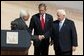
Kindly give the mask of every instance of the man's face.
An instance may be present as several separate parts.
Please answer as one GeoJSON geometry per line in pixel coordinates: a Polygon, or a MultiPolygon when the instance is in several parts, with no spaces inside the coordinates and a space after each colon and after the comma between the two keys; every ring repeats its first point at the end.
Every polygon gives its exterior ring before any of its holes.
{"type": "Polygon", "coordinates": [[[65,15],[58,13],[57,14],[58,20],[61,21],[64,19],[65,15]]]}
{"type": "Polygon", "coordinates": [[[23,16],[23,18],[26,22],[29,18],[29,15],[25,16],[23,16]]]}
{"type": "Polygon", "coordinates": [[[39,8],[39,13],[41,14],[45,14],[46,11],[45,6],[44,8],[43,6],[39,8]]]}

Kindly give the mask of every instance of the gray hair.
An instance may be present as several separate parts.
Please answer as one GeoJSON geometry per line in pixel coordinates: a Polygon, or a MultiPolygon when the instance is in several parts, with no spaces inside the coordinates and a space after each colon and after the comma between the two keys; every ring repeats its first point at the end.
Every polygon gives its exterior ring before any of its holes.
{"type": "Polygon", "coordinates": [[[25,10],[20,10],[20,17],[27,16],[30,14],[25,10]]]}
{"type": "Polygon", "coordinates": [[[66,13],[64,9],[59,9],[58,8],[57,13],[59,13],[66,16],[66,13]]]}

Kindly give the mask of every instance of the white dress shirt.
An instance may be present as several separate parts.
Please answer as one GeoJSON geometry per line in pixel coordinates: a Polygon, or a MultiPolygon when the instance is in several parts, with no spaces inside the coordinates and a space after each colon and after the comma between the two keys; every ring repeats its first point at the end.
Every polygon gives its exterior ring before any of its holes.
{"type": "Polygon", "coordinates": [[[64,23],[65,19],[65,17],[63,20],[59,22],[59,32],[62,27],[64,23]]]}
{"type": "MultiPolygon", "coordinates": [[[[46,14],[43,15],[44,22],[45,22],[45,18],[46,14]]],[[[42,19],[42,15],[40,15],[40,22],[42,19]]]]}

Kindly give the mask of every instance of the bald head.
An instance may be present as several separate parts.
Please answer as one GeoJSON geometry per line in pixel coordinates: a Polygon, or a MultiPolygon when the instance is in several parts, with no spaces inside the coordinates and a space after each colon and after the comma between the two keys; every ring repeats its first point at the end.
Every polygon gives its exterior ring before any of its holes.
{"type": "Polygon", "coordinates": [[[29,19],[29,13],[25,10],[20,10],[20,17],[26,21],[29,19]]]}
{"type": "Polygon", "coordinates": [[[59,21],[61,21],[65,18],[66,14],[65,10],[61,9],[58,9],[57,12],[57,16],[59,21]]]}

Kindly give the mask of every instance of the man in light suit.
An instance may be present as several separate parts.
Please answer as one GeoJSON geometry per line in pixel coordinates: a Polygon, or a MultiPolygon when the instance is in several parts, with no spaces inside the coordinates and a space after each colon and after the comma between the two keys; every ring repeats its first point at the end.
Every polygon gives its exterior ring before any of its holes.
{"type": "Polygon", "coordinates": [[[72,55],[72,52],[75,51],[77,46],[78,46],[77,39],[77,35],[75,26],[73,21],[68,19],[67,17],[66,19],[66,14],[64,10],[63,9],[59,9],[58,11],[57,9],[57,14],[58,20],[54,21],[53,24],[51,37],[54,44],[54,48],[56,56],[57,55],[72,55]]]}
{"type": "Polygon", "coordinates": [[[31,30],[31,34],[33,29],[34,29],[34,35],[38,37],[34,37],[38,39],[39,40],[34,40],[34,55],[48,55],[49,41],[50,33],[53,21],[53,17],[49,14],[46,13],[46,5],[44,3],[40,3],[42,4],[39,4],[38,9],[39,9],[39,13],[36,14],[32,16],[30,23],[29,29],[31,30]]]}

